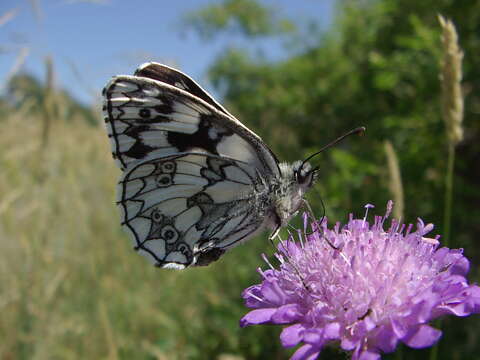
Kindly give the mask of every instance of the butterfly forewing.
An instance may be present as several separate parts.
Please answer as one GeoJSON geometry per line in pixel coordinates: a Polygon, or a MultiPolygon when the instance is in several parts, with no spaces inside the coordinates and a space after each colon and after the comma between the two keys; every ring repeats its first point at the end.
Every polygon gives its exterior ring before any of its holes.
{"type": "Polygon", "coordinates": [[[227,115],[233,117],[222,105],[217,102],[199,85],[191,78],[187,75],[175,69],[159,63],[151,62],[140,65],[135,72],[135,76],[150,78],[170,85],[185,91],[201,99],[227,115]]]}
{"type": "Polygon", "coordinates": [[[279,174],[277,162],[270,151],[263,143],[260,138],[236,120],[199,98],[174,86],[144,77],[126,76],[118,76],[111,80],[105,89],[105,101],[104,108],[106,125],[112,146],[112,153],[121,169],[125,169],[131,163],[150,157],[166,156],[181,152],[196,151],[227,156],[249,163],[269,174],[279,174]]]}

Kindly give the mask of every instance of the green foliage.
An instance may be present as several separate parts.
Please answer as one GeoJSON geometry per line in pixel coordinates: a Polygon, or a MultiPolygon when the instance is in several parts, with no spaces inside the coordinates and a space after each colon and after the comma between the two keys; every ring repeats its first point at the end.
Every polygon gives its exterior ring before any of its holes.
{"type": "Polygon", "coordinates": [[[293,23],[286,19],[276,18],[274,9],[263,5],[254,0],[226,0],[220,3],[209,5],[199,10],[186,14],[184,21],[184,25],[191,28],[204,38],[209,39],[215,36],[221,30],[229,30],[237,32],[246,36],[255,36],[276,35],[293,31],[295,28],[293,23]]]}
{"type": "Polygon", "coordinates": [[[263,264],[259,254],[270,250],[266,239],[258,239],[226,255],[223,260],[208,267],[182,271],[167,271],[154,268],[132,250],[127,237],[120,228],[118,212],[114,200],[114,190],[119,171],[112,160],[103,125],[92,126],[86,118],[59,119],[53,124],[47,148],[42,145],[43,117],[26,104],[8,113],[2,120],[2,135],[0,143],[0,243],[0,307],[2,311],[0,326],[0,359],[52,359],[111,358],[210,359],[220,353],[242,353],[249,358],[258,358],[267,350],[274,354],[284,354],[276,344],[279,330],[264,329],[254,333],[241,332],[237,322],[246,311],[240,298],[240,291],[254,282],[257,277],[255,269],[263,264]]]}
{"type": "MultiPolygon", "coordinates": [[[[304,51],[281,62],[272,63],[260,62],[241,49],[231,49],[213,64],[210,71],[211,80],[223,94],[228,107],[243,121],[254,128],[283,159],[291,160],[304,157],[349,129],[362,125],[367,127],[366,137],[349,139],[335,149],[324,154],[315,161],[321,166],[320,190],[330,218],[341,219],[348,210],[361,215],[364,203],[373,203],[382,208],[391,195],[388,188],[389,175],[382,143],[387,139],[393,143],[399,158],[405,194],[406,222],[416,222],[417,216],[435,224],[437,233],[442,234],[447,144],[444,124],[441,116],[439,70],[441,52],[438,13],[453,19],[459,32],[461,46],[464,50],[465,133],[469,134],[457,150],[451,247],[464,247],[473,264],[480,264],[480,248],[474,240],[479,230],[480,178],[478,158],[480,127],[478,120],[480,75],[477,65],[480,48],[478,39],[480,16],[480,2],[392,0],[378,1],[342,1],[337,12],[338,17],[330,32],[319,38],[316,46],[309,45],[304,51]]],[[[440,345],[439,357],[447,359],[452,358],[462,342],[460,335],[472,331],[473,321],[467,322],[461,328],[449,329],[450,319],[445,326],[445,338],[440,345]]],[[[470,342],[463,350],[462,358],[470,358],[479,349],[470,342]]],[[[316,196],[312,195],[310,200],[319,215],[323,212],[316,196]]],[[[414,353],[407,358],[423,357],[422,352],[414,353]]],[[[474,276],[478,278],[478,267],[474,267],[474,276]]]]}
{"type": "MultiPolygon", "coordinates": [[[[375,163],[376,171],[360,171],[363,181],[362,192],[354,196],[356,209],[349,207],[351,200],[335,205],[341,209],[358,210],[365,200],[381,206],[388,195],[385,157],[382,148],[383,140],[390,139],[399,153],[406,194],[407,220],[413,222],[418,215],[435,223],[441,228],[445,164],[446,138],[440,112],[440,86],[439,81],[440,35],[437,13],[452,17],[460,33],[461,44],[465,51],[465,87],[467,94],[465,117],[466,132],[472,135],[460,146],[461,159],[458,165],[456,182],[463,185],[456,188],[457,211],[453,222],[458,238],[467,237],[479,230],[475,220],[479,215],[478,202],[462,202],[466,189],[478,183],[478,172],[468,172],[466,168],[475,163],[479,125],[474,121],[479,104],[478,93],[478,68],[473,67],[479,52],[478,33],[473,25],[480,17],[479,2],[430,1],[420,2],[410,0],[386,1],[342,2],[334,31],[319,39],[318,45],[279,63],[259,63],[238,49],[227,52],[212,67],[210,73],[213,82],[223,93],[228,104],[242,121],[254,127],[258,132],[282,157],[289,160],[305,156],[347,130],[360,125],[367,126],[367,136],[362,139],[350,139],[340,146],[355,154],[360,162],[375,163]]],[[[345,183],[349,178],[337,179],[340,168],[346,167],[332,157],[333,152],[317,160],[322,168],[322,192],[327,203],[338,195],[338,188],[332,184],[345,183]]],[[[468,254],[478,256],[478,249],[472,248],[468,254]]],[[[359,168],[355,164],[350,170],[357,172],[359,168]]]]}

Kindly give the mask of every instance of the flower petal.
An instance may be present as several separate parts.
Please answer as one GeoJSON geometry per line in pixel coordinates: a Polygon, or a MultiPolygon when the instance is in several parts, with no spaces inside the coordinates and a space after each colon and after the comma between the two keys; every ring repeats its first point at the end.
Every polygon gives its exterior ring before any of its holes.
{"type": "MultiPolygon", "coordinates": [[[[419,324],[427,322],[432,318],[432,311],[441,301],[441,297],[437,294],[429,292],[423,295],[423,300],[416,299],[413,301],[419,301],[411,307],[411,314],[402,321],[411,324],[419,324]]],[[[399,335],[399,337],[403,337],[405,335],[399,335]]]]}
{"type": "Polygon", "coordinates": [[[270,322],[271,320],[272,315],[276,312],[277,308],[265,308],[263,309],[258,309],[251,311],[244,316],[240,321],[240,326],[243,327],[250,326],[248,325],[262,324],[270,322]]]}
{"type": "Polygon", "coordinates": [[[440,315],[447,313],[452,314],[458,316],[467,316],[473,313],[480,313],[480,287],[473,285],[466,288],[462,289],[462,292],[455,298],[448,301],[443,305],[436,308],[439,310],[440,315]]]}
{"type": "Polygon", "coordinates": [[[449,253],[450,249],[446,247],[443,247],[436,250],[433,256],[433,259],[443,264],[445,262],[445,258],[449,253]]]}
{"type": "Polygon", "coordinates": [[[288,257],[294,257],[298,252],[299,254],[300,250],[297,244],[293,241],[289,239],[283,241],[278,244],[278,250],[288,257]]]}
{"type": "Polygon", "coordinates": [[[420,325],[409,332],[402,340],[404,343],[413,348],[423,348],[431,346],[441,337],[442,332],[439,330],[431,327],[427,325],[420,325]]]}
{"type": "Polygon", "coordinates": [[[284,328],[280,335],[280,339],[283,346],[286,347],[292,347],[297,345],[302,339],[302,335],[304,328],[301,324],[297,324],[284,328]]]}
{"type": "Polygon", "coordinates": [[[386,353],[390,353],[394,351],[398,343],[398,338],[395,334],[391,326],[382,326],[375,336],[375,341],[376,339],[375,345],[382,351],[386,353]]]}
{"type": "Polygon", "coordinates": [[[341,340],[341,344],[340,345],[343,350],[349,351],[355,349],[358,345],[359,342],[358,339],[348,338],[350,337],[345,337],[341,340]]]}
{"type": "Polygon", "coordinates": [[[290,359],[291,360],[312,360],[316,359],[321,349],[308,344],[299,348],[293,355],[290,359]]]}
{"type": "Polygon", "coordinates": [[[470,315],[471,313],[468,309],[467,304],[465,303],[459,302],[461,303],[453,304],[449,304],[444,306],[440,306],[438,309],[444,311],[440,311],[439,315],[449,314],[462,317],[470,315]]]}
{"type": "Polygon", "coordinates": [[[273,305],[284,305],[285,295],[283,291],[280,287],[278,283],[278,281],[264,281],[262,285],[261,290],[263,296],[267,301],[273,305]]]}
{"type": "Polygon", "coordinates": [[[470,308],[471,313],[480,313],[480,287],[476,285],[470,285],[466,292],[466,296],[468,297],[470,308]]]}
{"type": "Polygon", "coordinates": [[[403,323],[401,319],[392,319],[391,323],[392,327],[392,329],[396,337],[401,338],[406,337],[404,336],[408,335],[408,330],[409,330],[404,322],[403,323]]]}
{"type": "Polygon", "coordinates": [[[242,296],[245,301],[245,305],[250,308],[257,308],[265,306],[266,304],[263,300],[262,302],[261,286],[259,285],[253,285],[246,289],[242,292],[242,296]]]}
{"type": "Polygon", "coordinates": [[[338,339],[340,336],[340,324],[335,322],[336,323],[331,323],[327,324],[324,328],[324,338],[329,340],[338,339]]]}
{"type": "Polygon", "coordinates": [[[272,317],[272,322],[276,324],[286,324],[294,322],[302,318],[303,314],[300,311],[300,306],[297,304],[289,304],[280,306],[272,317]]]}
{"type": "MultiPolygon", "coordinates": [[[[470,264],[469,260],[460,253],[456,253],[451,257],[456,258],[456,261],[452,261],[453,264],[450,269],[449,268],[451,274],[454,274],[464,276],[468,273],[470,265],[470,264]]],[[[452,249],[451,253],[454,251],[452,249]]]]}
{"type": "Polygon", "coordinates": [[[323,328],[312,328],[304,331],[303,336],[303,340],[305,343],[320,347],[322,347],[324,343],[324,332],[323,328]]]}

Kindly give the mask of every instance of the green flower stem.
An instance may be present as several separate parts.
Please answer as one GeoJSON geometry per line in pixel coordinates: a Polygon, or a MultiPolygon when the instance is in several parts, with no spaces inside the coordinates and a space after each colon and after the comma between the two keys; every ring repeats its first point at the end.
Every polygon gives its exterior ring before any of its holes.
{"type": "MultiPolygon", "coordinates": [[[[439,345],[438,343],[431,348],[429,360],[437,360],[438,358],[438,353],[439,345]]],[[[441,319],[438,319],[433,322],[433,326],[438,329],[441,330],[442,325],[441,323],[441,319]]]]}
{"type": "Polygon", "coordinates": [[[446,174],[445,193],[444,216],[444,232],[443,230],[444,238],[443,245],[450,248],[450,236],[451,218],[451,214],[453,191],[453,180],[454,168],[455,152],[455,148],[454,144],[450,142],[448,146],[447,172],[446,174]]]}
{"type": "MultiPolygon", "coordinates": [[[[449,142],[448,147],[447,170],[446,174],[445,189],[444,219],[444,231],[443,246],[449,247],[450,239],[451,209],[452,205],[453,191],[453,177],[454,171],[455,149],[455,145],[451,142],[449,142]]],[[[439,344],[431,348],[429,360],[437,360],[438,356],[438,352],[439,344]]],[[[442,325],[440,319],[435,322],[436,328],[441,329],[442,325]]]]}

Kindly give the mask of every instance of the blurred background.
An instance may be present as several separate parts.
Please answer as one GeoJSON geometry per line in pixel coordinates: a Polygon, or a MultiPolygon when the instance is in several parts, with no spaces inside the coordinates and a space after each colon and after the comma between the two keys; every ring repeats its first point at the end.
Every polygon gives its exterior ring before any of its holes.
{"type": "MultiPolygon", "coordinates": [[[[476,0],[303,0],[292,1],[254,0],[183,1],[57,0],[1,0],[0,11],[0,359],[286,359],[294,351],[280,348],[279,327],[262,326],[240,329],[237,322],[247,311],[240,296],[242,289],[259,281],[256,267],[265,267],[260,253],[274,253],[264,235],[240,246],[209,267],[176,272],[157,270],[133,252],[126,235],[121,230],[113,193],[119,172],[115,167],[100,113],[100,91],[112,75],[130,74],[144,61],[156,61],[180,68],[214,94],[232,113],[261,136],[283,161],[304,158],[347,130],[363,125],[367,127],[366,137],[353,137],[315,159],[321,169],[320,182],[308,198],[320,218],[322,197],[329,221],[346,221],[349,212],[362,217],[365,203],[376,204],[376,214],[383,215],[388,198],[396,202],[395,215],[415,224],[417,217],[437,225],[433,233],[443,235],[441,241],[454,248],[462,247],[471,262],[470,281],[479,281],[480,247],[477,238],[480,228],[480,2],[476,0]],[[440,78],[443,52],[438,13],[455,22],[463,52],[464,138],[452,144],[445,121],[445,105],[440,78]],[[453,191],[448,192],[448,173],[453,175],[453,191]],[[449,168],[452,152],[456,151],[453,172],[449,168]]],[[[466,319],[448,318],[441,322],[444,335],[435,349],[413,350],[403,347],[385,359],[480,359],[480,323],[477,315],[466,319]]],[[[344,360],[348,355],[329,348],[320,357],[344,360]]]]}

